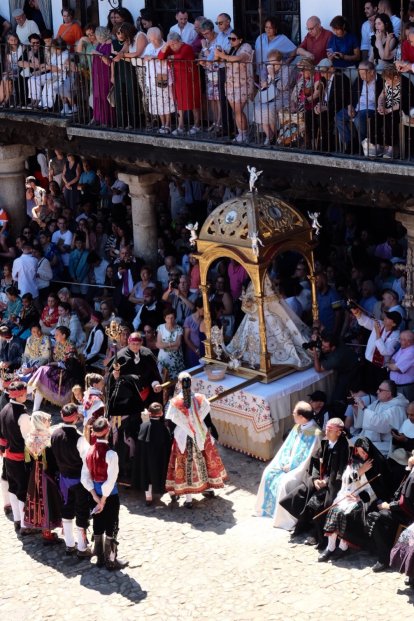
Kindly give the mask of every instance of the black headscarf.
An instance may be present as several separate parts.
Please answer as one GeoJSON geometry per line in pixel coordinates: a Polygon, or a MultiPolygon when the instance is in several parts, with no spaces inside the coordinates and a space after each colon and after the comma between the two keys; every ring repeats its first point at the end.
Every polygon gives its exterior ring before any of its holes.
{"type": "MultiPolygon", "coordinates": [[[[366,473],[366,477],[369,482],[376,495],[379,500],[388,501],[392,494],[392,489],[389,472],[386,459],[382,454],[375,446],[369,438],[361,437],[354,442],[354,448],[362,448],[368,455],[367,459],[371,459],[373,463],[371,468],[366,473]],[[380,475],[379,477],[372,481],[376,475],[380,475]]],[[[354,451],[353,460],[356,462],[364,462],[354,451]]]]}

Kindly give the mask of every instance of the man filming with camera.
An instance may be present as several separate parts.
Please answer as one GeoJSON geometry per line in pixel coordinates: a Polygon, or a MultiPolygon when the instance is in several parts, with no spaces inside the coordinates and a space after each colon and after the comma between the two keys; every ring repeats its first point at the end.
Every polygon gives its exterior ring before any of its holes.
{"type": "Polygon", "coordinates": [[[347,396],[349,392],[349,386],[358,372],[358,358],[354,351],[349,347],[343,344],[339,344],[337,338],[332,334],[326,331],[322,331],[319,342],[315,341],[315,347],[310,349],[313,356],[314,367],[317,372],[332,371],[336,372],[335,384],[331,400],[333,402],[340,401],[345,404],[347,396]]]}
{"type": "Polygon", "coordinates": [[[182,275],[177,279],[169,280],[168,287],[162,296],[162,301],[170,303],[176,314],[176,322],[182,327],[185,319],[194,311],[194,303],[199,296],[198,293],[190,294],[189,289],[189,279],[187,275],[182,275]]]}

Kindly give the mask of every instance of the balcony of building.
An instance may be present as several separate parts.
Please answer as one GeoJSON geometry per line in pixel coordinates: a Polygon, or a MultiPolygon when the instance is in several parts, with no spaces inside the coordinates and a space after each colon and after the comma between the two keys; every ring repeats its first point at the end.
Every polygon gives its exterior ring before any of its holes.
{"type": "Polygon", "coordinates": [[[43,148],[59,147],[89,156],[111,158],[125,165],[173,173],[178,170],[210,182],[221,182],[229,176],[241,181],[246,162],[254,162],[264,170],[267,186],[295,198],[320,200],[336,196],[351,202],[357,199],[362,205],[391,207],[410,198],[414,155],[413,130],[414,88],[409,75],[387,68],[384,75],[370,70],[340,70],[327,67],[288,66],[275,59],[262,66],[246,62],[190,61],[158,58],[126,59],[109,54],[85,55],[45,49],[43,58],[30,66],[30,49],[12,66],[4,49],[0,118],[0,139],[3,144],[21,143],[43,148]]]}

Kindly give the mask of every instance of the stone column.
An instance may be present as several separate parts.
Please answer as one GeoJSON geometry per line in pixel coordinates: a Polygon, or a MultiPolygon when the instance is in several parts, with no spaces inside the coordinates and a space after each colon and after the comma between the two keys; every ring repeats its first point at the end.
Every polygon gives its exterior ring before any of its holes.
{"type": "Polygon", "coordinates": [[[27,223],[26,214],[25,181],[26,174],[25,163],[26,158],[27,158],[35,153],[35,149],[29,146],[20,144],[0,146],[0,207],[5,209],[10,217],[10,224],[14,234],[19,235],[21,228],[27,223]]]}
{"type": "Polygon", "coordinates": [[[414,315],[414,199],[409,199],[405,204],[402,210],[396,212],[395,217],[397,221],[401,222],[407,231],[407,239],[408,245],[407,249],[406,272],[406,292],[402,304],[406,308],[410,318],[413,319],[414,315]]]}
{"type": "Polygon", "coordinates": [[[157,257],[158,246],[157,239],[157,233],[156,212],[155,203],[157,195],[157,184],[163,180],[163,175],[156,173],[141,174],[137,175],[123,173],[119,173],[118,178],[128,184],[131,198],[132,208],[133,235],[134,243],[134,254],[143,258],[146,263],[155,266],[157,257]]]}

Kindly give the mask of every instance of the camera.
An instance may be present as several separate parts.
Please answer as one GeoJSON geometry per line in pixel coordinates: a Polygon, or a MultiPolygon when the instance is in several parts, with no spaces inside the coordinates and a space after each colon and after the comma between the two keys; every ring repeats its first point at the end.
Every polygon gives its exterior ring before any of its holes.
{"type": "Polygon", "coordinates": [[[352,396],[350,396],[346,398],[346,401],[347,405],[356,405],[355,398],[352,396]]]}
{"type": "Polygon", "coordinates": [[[354,310],[358,308],[358,305],[351,299],[347,299],[345,303],[345,306],[346,310],[354,310]]]}
{"type": "Polygon", "coordinates": [[[301,343],[304,350],[320,349],[322,345],[322,341],[319,337],[315,339],[308,342],[301,343]]]}
{"type": "Polygon", "coordinates": [[[172,289],[177,289],[179,284],[178,280],[174,279],[173,279],[169,281],[169,284],[172,289]]]}

